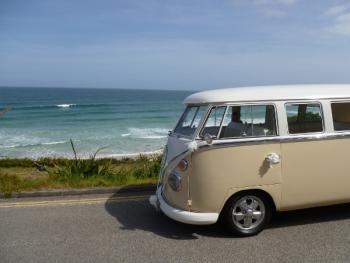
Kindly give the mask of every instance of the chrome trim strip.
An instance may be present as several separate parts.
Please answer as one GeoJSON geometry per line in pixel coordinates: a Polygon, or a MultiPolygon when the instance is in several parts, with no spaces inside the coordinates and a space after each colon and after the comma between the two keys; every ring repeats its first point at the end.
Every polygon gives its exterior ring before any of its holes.
{"type": "Polygon", "coordinates": [[[226,106],[225,112],[221,121],[220,126],[218,133],[216,137],[219,138],[220,138],[220,135],[222,131],[223,123],[223,122],[225,119],[226,118],[229,107],[226,106]]]}
{"type": "Polygon", "coordinates": [[[328,140],[347,139],[349,139],[350,137],[350,133],[346,133],[340,134],[332,133],[334,134],[322,134],[307,136],[290,136],[281,138],[281,143],[285,142],[306,141],[328,140]]]}
{"type": "Polygon", "coordinates": [[[205,114],[203,116],[199,124],[195,133],[195,136],[192,138],[200,138],[200,134],[202,130],[203,129],[207,119],[209,117],[212,107],[210,104],[207,104],[207,110],[205,114]]]}
{"type": "Polygon", "coordinates": [[[234,140],[236,141],[231,140],[227,141],[213,142],[214,143],[210,145],[206,144],[201,145],[197,148],[200,150],[209,150],[224,147],[237,147],[245,145],[250,145],[265,144],[276,143],[280,143],[280,138],[272,138],[274,139],[255,140],[234,140]]]}
{"type": "Polygon", "coordinates": [[[308,141],[329,140],[346,139],[350,139],[350,133],[346,133],[340,134],[328,134],[305,136],[290,136],[280,137],[258,138],[249,139],[229,140],[220,140],[214,141],[212,145],[205,144],[199,145],[198,149],[210,149],[220,147],[236,147],[244,145],[264,144],[275,143],[286,143],[301,142],[308,141]]]}

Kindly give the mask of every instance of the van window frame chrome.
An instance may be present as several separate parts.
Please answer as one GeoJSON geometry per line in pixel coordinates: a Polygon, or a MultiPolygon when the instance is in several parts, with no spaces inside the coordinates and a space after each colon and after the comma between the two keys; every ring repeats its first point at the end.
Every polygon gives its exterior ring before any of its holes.
{"type": "Polygon", "coordinates": [[[315,100],[305,101],[298,101],[292,100],[284,103],[285,114],[285,118],[287,118],[287,132],[288,136],[295,137],[299,136],[312,135],[317,135],[326,134],[325,121],[324,109],[323,108],[322,101],[315,100]],[[287,114],[287,110],[286,106],[288,105],[292,105],[294,104],[317,104],[320,106],[322,123],[322,129],[324,130],[317,132],[298,133],[290,133],[289,128],[288,118],[287,114]]]}
{"type": "Polygon", "coordinates": [[[212,109],[213,108],[215,107],[226,106],[225,114],[224,115],[220,125],[219,131],[215,139],[216,140],[220,141],[229,140],[237,140],[252,139],[256,138],[261,139],[276,138],[280,137],[279,120],[279,116],[276,103],[269,101],[260,101],[262,102],[256,101],[258,102],[233,102],[223,103],[213,104],[209,104],[210,108],[208,109],[208,113],[202,124],[202,125],[199,130],[198,136],[195,138],[199,140],[203,140],[203,136],[199,136],[202,132],[212,109]],[[236,137],[232,137],[220,138],[219,135],[222,129],[222,127],[223,121],[226,116],[228,109],[231,106],[274,106],[275,120],[276,135],[262,136],[256,136],[236,137]]]}
{"type": "Polygon", "coordinates": [[[350,100],[348,99],[344,100],[340,99],[338,100],[331,100],[329,101],[331,112],[331,120],[333,127],[333,132],[337,134],[350,134],[350,130],[343,130],[339,131],[335,130],[334,125],[333,113],[332,108],[332,104],[339,103],[349,103],[350,105],[350,100]]]}

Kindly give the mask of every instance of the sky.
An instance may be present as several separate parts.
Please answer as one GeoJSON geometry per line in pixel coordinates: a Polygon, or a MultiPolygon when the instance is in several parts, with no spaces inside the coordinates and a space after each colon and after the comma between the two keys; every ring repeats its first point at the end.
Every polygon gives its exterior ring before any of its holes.
{"type": "Polygon", "coordinates": [[[195,90],[255,85],[313,83],[350,83],[350,1],[340,0],[148,0],[30,0],[0,0],[0,86],[80,87],[102,88],[195,90]]]}

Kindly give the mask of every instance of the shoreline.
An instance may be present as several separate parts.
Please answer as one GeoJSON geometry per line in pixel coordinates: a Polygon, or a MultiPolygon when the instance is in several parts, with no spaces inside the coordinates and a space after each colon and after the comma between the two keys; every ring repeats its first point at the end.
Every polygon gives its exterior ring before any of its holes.
{"type": "Polygon", "coordinates": [[[97,154],[96,159],[114,159],[118,160],[129,159],[138,159],[140,156],[145,157],[157,156],[162,154],[163,153],[163,149],[159,149],[159,150],[144,152],[135,153],[121,154],[116,154],[102,155],[98,155],[97,154]]]}
{"type": "MultiPolygon", "coordinates": [[[[126,159],[131,159],[135,160],[140,158],[141,157],[149,157],[162,155],[164,149],[160,149],[158,150],[143,152],[132,153],[110,154],[97,154],[96,159],[96,160],[107,159],[121,160],[126,159]]],[[[0,160],[13,159],[23,160],[27,159],[30,160],[51,159],[62,159],[73,160],[74,158],[73,154],[72,153],[70,157],[66,156],[44,156],[36,158],[24,157],[16,157],[0,156],[0,160]]],[[[89,159],[91,155],[79,155],[78,153],[78,159],[85,160],[89,159]]]]}

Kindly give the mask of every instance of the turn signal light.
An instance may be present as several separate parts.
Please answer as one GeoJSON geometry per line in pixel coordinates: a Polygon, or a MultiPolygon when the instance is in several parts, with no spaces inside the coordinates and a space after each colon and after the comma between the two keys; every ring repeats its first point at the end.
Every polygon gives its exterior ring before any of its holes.
{"type": "Polygon", "coordinates": [[[178,163],[177,167],[180,171],[185,172],[187,170],[188,166],[188,161],[184,159],[183,159],[178,163]]]}

